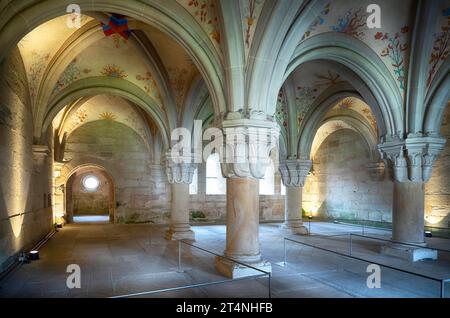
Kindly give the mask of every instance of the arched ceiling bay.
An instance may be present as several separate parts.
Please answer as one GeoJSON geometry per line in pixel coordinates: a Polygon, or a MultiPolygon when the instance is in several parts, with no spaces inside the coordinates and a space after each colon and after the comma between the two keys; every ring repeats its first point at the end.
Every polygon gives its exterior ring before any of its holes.
{"type": "Polygon", "coordinates": [[[101,120],[113,121],[121,123],[133,129],[146,142],[150,141],[151,134],[154,133],[152,125],[150,126],[144,114],[138,107],[133,105],[128,101],[120,97],[109,95],[98,95],[91,98],[87,98],[74,103],[71,108],[68,106],[59,112],[53,121],[53,127],[57,128],[59,141],[61,142],[64,136],[68,137],[76,129],[90,122],[101,120]]]}
{"type": "MultiPolygon", "coordinates": [[[[119,78],[134,84],[152,98],[162,111],[166,113],[167,120],[172,123],[181,118],[184,110],[185,100],[192,82],[199,72],[186,51],[167,35],[155,28],[132,20],[130,25],[139,29],[134,31],[146,37],[146,41],[141,41],[141,38],[134,38],[133,34],[127,39],[117,34],[107,36],[103,33],[101,22],[85,15],[81,19],[82,29],[68,28],[67,21],[69,14],[51,20],[34,29],[19,44],[21,53],[24,57],[24,62],[30,84],[30,93],[33,104],[39,104],[35,107],[45,107],[52,98],[75,82],[82,81],[88,78],[101,76],[119,78]],[[55,67],[56,54],[63,55],[64,49],[68,49],[73,41],[85,41],[83,31],[97,34],[94,39],[72,59],[66,60],[62,66],[55,67]],[[51,76],[52,80],[48,80],[46,76],[51,76]],[[92,25],[87,28],[89,21],[92,25]]],[[[36,110],[36,112],[45,114],[45,110],[36,110]]],[[[101,16],[94,13],[94,17],[101,16]]]]}

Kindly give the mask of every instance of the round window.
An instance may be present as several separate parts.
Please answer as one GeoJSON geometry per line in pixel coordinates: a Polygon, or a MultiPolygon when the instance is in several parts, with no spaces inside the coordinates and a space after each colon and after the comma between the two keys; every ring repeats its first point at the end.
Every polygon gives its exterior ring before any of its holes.
{"type": "Polygon", "coordinates": [[[95,176],[91,175],[88,175],[82,179],[82,184],[84,188],[88,191],[93,192],[97,190],[100,184],[100,183],[99,179],[95,176]]]}

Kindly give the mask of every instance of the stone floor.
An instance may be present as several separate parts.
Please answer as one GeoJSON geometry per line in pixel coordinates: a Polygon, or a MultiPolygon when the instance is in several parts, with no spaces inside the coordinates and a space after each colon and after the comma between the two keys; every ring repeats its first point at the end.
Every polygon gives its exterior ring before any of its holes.
{"type": "MultiPolygon", "coordinates": [[[[96,224],[78,224],[67,225],[40,249],[40,260],[19,267],[0,283],[0,297],[108,297],[203,283],[219,282],[227,279],[218,275],[214,268],[214,255],[187,245],[182,246],[182,272],[178,267],[178,243],[166,241],[164,237],[165,226],[141,224],[130,225],[96,224]],[[67,289],[66,282],[69,275],[65,270],[69,264],[78,264],[81,269],[81,289],[67,289]]],[[[262,224],[260,228],[261,248],[264,257],[272,263],[271,297],[440,297],[440,283],[383,267],[381,271],[381,289],[369,289],[366,284],[368,262],[351,259],[328,252],[287,241],[287,263],[284,267],[283,237],[289,237],[302,242],[344,253],[349,252],[349,235],[326,238],[317,236],[289,236],[276,224],[262,224]]],[[[412,263],[379,254],[382,242],[354,237],[352,255],[439,279],[450,278],[450,253],[439,253],[439,261],[424,261],[412,263]]],[[[268,277],[259,277],[194,288],[139,295],[134,297],[268,297],[268,277]]],[[[196,245],[218,254],[222,254],[225,244],[225,226],[219,225],[193,226],[196,236],[196,245]]],[[[333,235],[353,232],[361,233],[360,227],[329,223],[311,222],[312,234],[333,235]]],[[[450,249],[450,241],[431,237],[428,241],[430,246],[450,249]]],[[[389,238],[390,233],[383,230],[365,229],[365,235],[389,238]]],[[[445,290],[450,298],[450,283],[445,290]]]]}

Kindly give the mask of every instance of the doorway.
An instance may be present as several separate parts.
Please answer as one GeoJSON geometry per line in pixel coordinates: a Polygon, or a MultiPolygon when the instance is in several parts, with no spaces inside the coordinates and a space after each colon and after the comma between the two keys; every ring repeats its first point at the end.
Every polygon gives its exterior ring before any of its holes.
{"type": "Polygon", "coordinates": [[[113,178],[103,168],[92,166],[85,166],[74,171],[70,176],[66,185],[66,207],[67,223],[114,223],[115,195],[113,178]]]}

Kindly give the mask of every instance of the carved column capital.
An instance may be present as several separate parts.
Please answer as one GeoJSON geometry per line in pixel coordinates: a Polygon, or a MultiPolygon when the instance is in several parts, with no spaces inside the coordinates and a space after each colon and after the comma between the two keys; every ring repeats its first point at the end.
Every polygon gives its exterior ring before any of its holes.
{"type": "Polygon", "coordinates": [[[391,168],[393,179],[398,182],[404,182],[408,181],[417,182],[426,182],[430,179],[434,162],[440,153],[444,149],[446,138],[423,136],[409,136],[405,139],[395,138],[388,140],[377,146],[383,160],[387,163],[387,167],[391,168]]]}
{"type": "Polygon", "coordinates": [[[225,177],[230,178],[250,178],[259,179],[263,178],[267,167],[272,163],[270,153],[273,148],[278,148],[279,132],[279,127],[272,117],[258,111],[251,111],[249,112],[232,112],[225,115],[221,122],[221,126],[224,136],[224,145],[221,152],[222,172],[225,177]]]}
{"type": "Polygon", "coordinates": [[[166,153],[165,160],[165,168],[168,181],[172,184],[175,183],[180,184],[178,183],[191,184],[192,180],[197,164],[193,162],[192,157],[180,157],[174,158],[170,151],[166,153]]]}
{"type": "Polygon", "coordinates": [[[304,159],[291,159],[289,160],[285,160],[280,163],[279,169],[281,174],[283,183],[285,186],[296,187],[303,187],[307,176],[312,166],[312,161],[304,159]]]}

